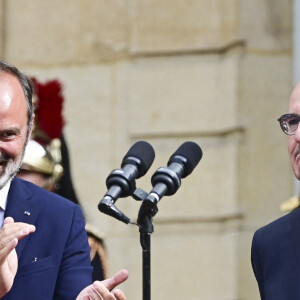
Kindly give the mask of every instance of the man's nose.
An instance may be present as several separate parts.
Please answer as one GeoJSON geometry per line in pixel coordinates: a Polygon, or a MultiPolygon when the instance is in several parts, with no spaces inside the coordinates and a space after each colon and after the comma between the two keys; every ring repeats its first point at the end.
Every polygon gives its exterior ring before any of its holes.
{"type": "Polygon", "coordinates": [[[0,157],[2,157],[2,158],[6,156],[7,156],[7,143],[6,143],[0,139],[0,157]]]}
{"type": "Polygon", "coordinates": [[[297,143],[300,143],[300,129],[299,122],[294,136],[294,137],[297,143]]]}

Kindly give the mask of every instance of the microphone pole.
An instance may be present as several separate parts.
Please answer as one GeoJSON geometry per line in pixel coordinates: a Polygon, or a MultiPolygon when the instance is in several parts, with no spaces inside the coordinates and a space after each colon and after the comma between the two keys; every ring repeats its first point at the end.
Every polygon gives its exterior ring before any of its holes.
{"type": "Polygon", "coordinates": [[[145,200],[151,196],[149,194],[146,199],[143,200],[143,203],[140,209],[138,219],[138,224],[140,228],[140,242],[142,249],[142,262],[143,268],[142,266],[143,278],[143,300],[151,300],[151,234],[154,230],[153,225],[153,219],[154,215],[158,212],[158,207],[157,209],[156,201],[147,201],[145,200]]]}
{"type": "Polygon", "coordinates": [[[157,204],[164,195],[171,195],[175,194],[181,184],[181,178],[184,178],[190,174],[202,158],[202,150],[195,142],[186,142],[180,146],[170,158],[168,162],[168,167],[163,167],[158,169],[151,178],[151,182],[153,187],[152,191],[144,198],[138,214],[137,224],[139,225],[140,237],[140,242],[142,249],[143,275],[143,300],[151,300],[151,234],[154,230],[153,225],[153,218],[158,211],[157,204]]]}

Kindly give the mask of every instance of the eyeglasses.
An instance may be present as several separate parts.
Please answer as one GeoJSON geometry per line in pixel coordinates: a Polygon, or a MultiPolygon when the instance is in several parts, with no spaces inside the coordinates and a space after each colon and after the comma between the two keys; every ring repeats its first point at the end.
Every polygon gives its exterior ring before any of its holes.
{"type": "Polygon", "coordinates": [[[283,114],[278,120],[280,124],[282,130],[285,134],[290,135],[294,135],[298,127],[298,125],[300,121],[300,115],[294,114],[283,114]]]}

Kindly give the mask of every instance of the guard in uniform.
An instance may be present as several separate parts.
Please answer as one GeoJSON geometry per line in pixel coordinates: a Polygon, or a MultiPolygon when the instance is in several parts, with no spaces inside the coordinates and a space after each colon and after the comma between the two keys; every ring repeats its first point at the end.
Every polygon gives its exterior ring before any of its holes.
{"type": "MultiPolygon", "coordinates": [[[[57,80],[51,80],[44,83],[39,82],[36,78],[32,78],[35,92],[34,98],[35,114],[35,127],[26,147],[23,163],[17,176],[36,184],[43,188],[56,193],[66,198],[75,203],[80,205],[72,181],[69,157],[67,144],[63,135],[63,129],[65,122],[62,114],[64,98],[62,92],[62,84],[57,80]]],[[[107,272],[107,259],[104,242],[101,233],[90,224],[86,223],[86,228],[88,235],[88,239],[91,250],[91,260],[93,267],[93,280],[102,280],[106,278],[107,272]]]]}

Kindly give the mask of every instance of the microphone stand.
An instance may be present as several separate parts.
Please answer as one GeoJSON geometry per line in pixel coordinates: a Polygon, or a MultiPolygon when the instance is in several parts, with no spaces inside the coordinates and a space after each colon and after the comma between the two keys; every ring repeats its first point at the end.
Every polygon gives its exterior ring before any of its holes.
{"type": "Polygon", "coordinates": [[[157,205],[156,204],[159,199],[153,195],[153,193],[148,194],[140,188],[138,188],[133,192],[132,196],[135,200],[142,201],[138,216],[137,223],[132,223],[129,218],[120,211],[114,204],[113,198],[109,197],[104,197],[99,204],[98,207],[100,211],[117,219],[127,224],[129,223],[134,224],[139,226],[140,238],[140,243],[142,248],[143,276],[143,300],[151,300],[151,234],[154,231],[153,226],[153,218],[158,211],[157,205]]]}
{"type": "Polygon", "coordinates": [[[143,200],[138,216],[137,223],[139,225],[140,237],[140,242],[142,249],[143,274],[143,300],[151,300],[151,234],[154,230],[153,225],[153,216],[157,213],[158,209],[156,203],[157,201],[148,195],[148,197],[143,200]]]}
{"type": "Polygon", "coordinates": [[[143,300],[150,300],[151,298],[151,248],[151,235],[146,233],[140,233],[140,241],[142,248],[142,252],[143,272],[143,300]]]}
{"type": "MultiPolygon", "coordinates": [[[[137,223],[132,223],[129,218],[116,208],[114,204],[116,200],[121,194],[122,188],[125,190],[123,197],[130,195],[135,188],[135,183],[132,185],[133,176],[130,172],[128,176],[124,175],[125,170],[121,170],[123,173],[119,174],[120,170],[115,170],[107,179],[107,186],[111,188],[98,205],[99,210],[118,219],[127,224],[129,223],[138,225],[140,233],[140,242],[143,252],[143,300],[151,300],[151,235],[154,231],[153,226],[153,218],[158,211],[157,204],[164,195],[173,195],[181,185],[181,178],[185,177],[191,173],[202,157],[202,150],[198,145],[192,142],[186,142],[178,148],[176,152],[171,157],[168,163],[168,167],[163,167],[158,169],[151,178],[151,182],[153,187],[152,191],[148,194],[141,189],[136,189],[131,196],[136,200],[143,200],[138,214],[137,223]],[[126,189],[129,181],[130,188],[126,189]],[[123,187],[124,182],[125,186],[123,187]]],[[[129,157],[124,156],[128,159],[129,157]]]]}

